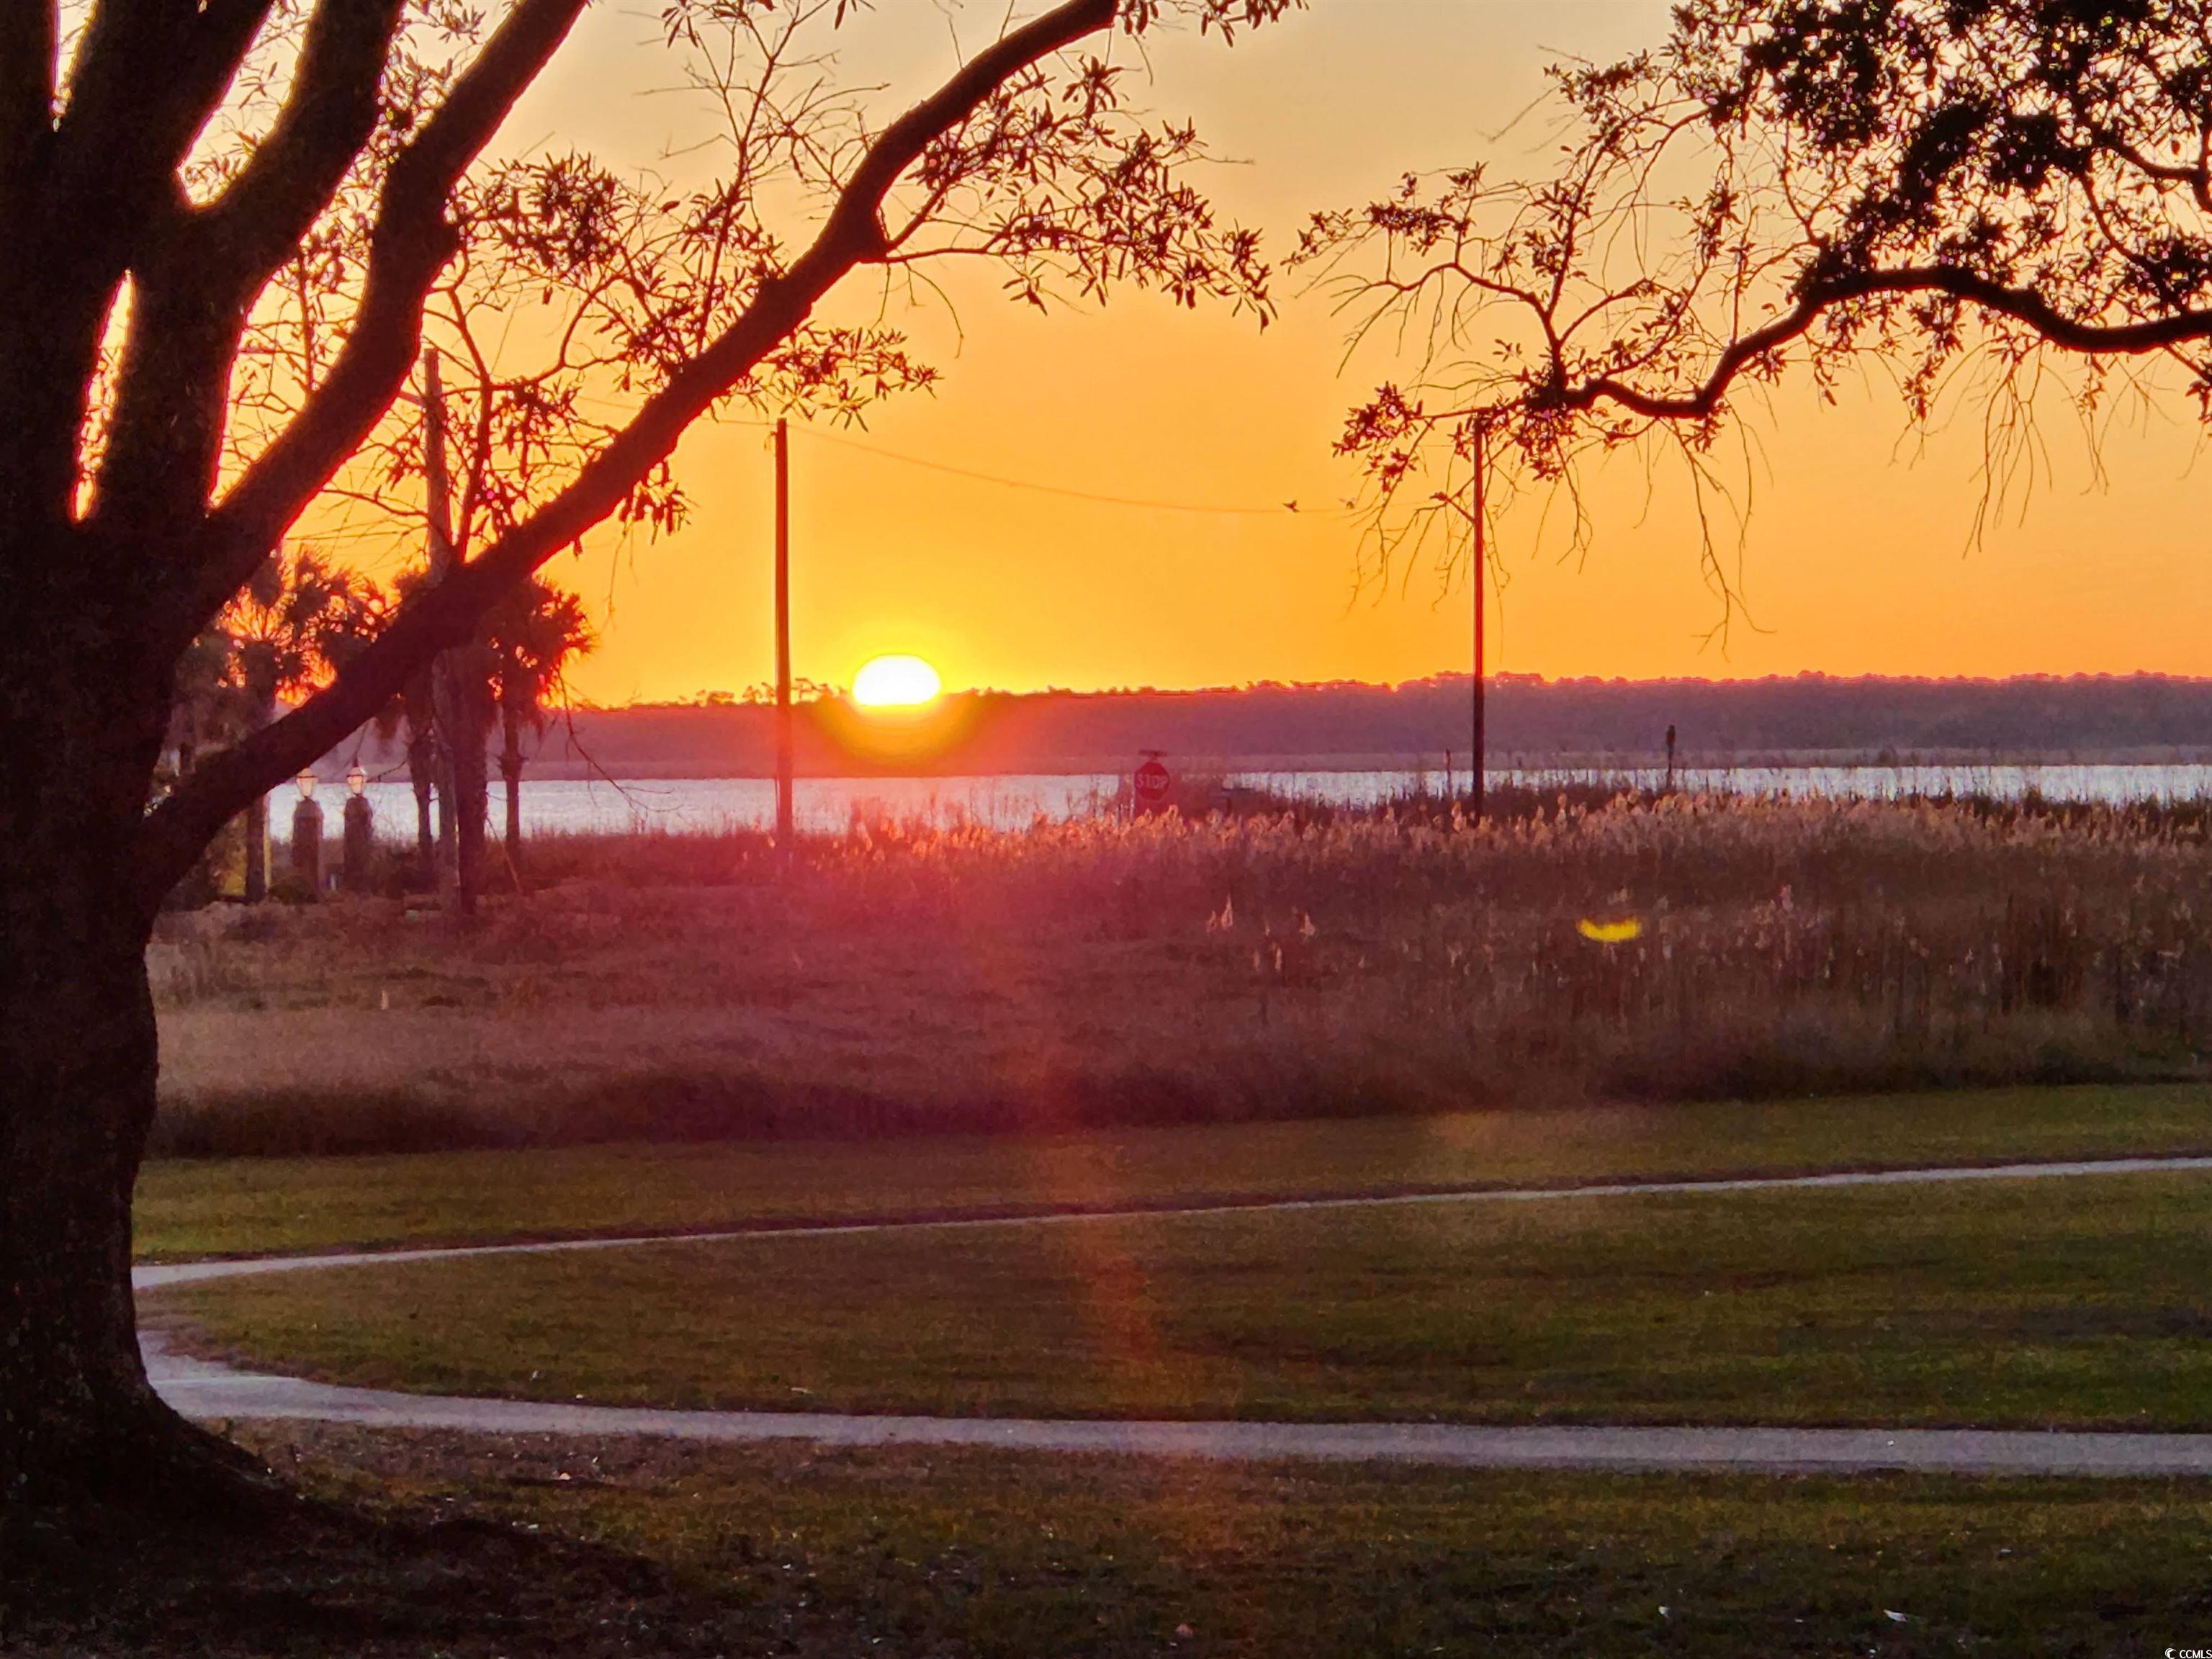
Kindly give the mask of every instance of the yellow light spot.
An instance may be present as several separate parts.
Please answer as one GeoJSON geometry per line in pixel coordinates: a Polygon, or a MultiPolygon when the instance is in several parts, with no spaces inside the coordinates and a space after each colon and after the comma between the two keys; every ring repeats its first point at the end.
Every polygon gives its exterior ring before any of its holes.
{"type": "Polygon", "coordinates": [[[941,678],[933,665],[917,656],[899,654],[878,657],[863,665],[854,678],[852,702],[862,708],[914,708],[933,702],[941,692],[941,678]]]}
{"type": "Polygon", "coordinates": [[[1577,932],[1583,937],[1593,941],[1607,945],[1627,942],[1639,938],[1643,932],[1643,924],[1635,917],[1604,922],[1584,917],[1577,923],[1577,932]]]}

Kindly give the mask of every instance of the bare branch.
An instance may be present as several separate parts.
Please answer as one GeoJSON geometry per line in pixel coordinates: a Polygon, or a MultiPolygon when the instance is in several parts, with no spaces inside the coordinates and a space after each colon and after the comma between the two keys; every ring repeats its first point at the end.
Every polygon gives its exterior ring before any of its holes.
{"type": "Polygon", "coordinates": [[[210,517],[185,605],[191,632],[214,615],[286,528],[374,428],[402,386],[419,347],[422,302],[456,244],[445,205],[457,182],[493,137],[515,100],[542,70],[581,12],[585,0],[521,0],[453,83],[437,111],[394,161],[385,183],[371,239],[367,278],[350,335],[304,408],[244,473],[210,517]]]}
{"type": "MultiPolygon", "coordinates": [[[[1070,0],[1001,37],[883,131],[855,168],[813,242],[785,274],[764,283],[743,315],[694,359],[678,369],[552,501],[421,598],[317,694],[276,723],[201,764],[148,818],[142,834],[140,896],[150,907],[173,885],[222,822],[373,716],[434,653],[465,640],[499,595],[613,513],[674,448],[683,432],[804,324],[813,307],[853,268],[889,252],[882,216],[889,192],[933,143],[967,119],[1003,84],[1032,64],[1114,22],[1115,0],[1070,0]]],[[[250,473],[223,507],[233,562],[251,525],[270,539],[284,520],[270,518],[289,494],[303,502],[374,421],[373,410],[342,446],[333,446],[321,475],[297,477],[288,492],[250,473]]],[[[318,398],[340,380],[362,336],[360,326],[318,398]]],[[[283,446],[315,416],[313,406],[277,444],[283,446]]],[[[405,337],[411,347],[417,325],[411,312],[405,337]]],[[[305,457],[284,463],[306,475],[305,457]]],[[[457,143],[443,152],[466,165],[457,143]]],[[[388,403],[404,366],[382,396],[388,403]]],[[[426,291],[435,266],[422,276],[426,291]]]]}
{"type": "Polygon", "coordinates": [[[212,282],[241,303],[276,270],[331,199],[348,170],[368,143],[377,114],[380,81],[404,11],[404,0],[322,0],[310,17],[290,92],[275,124],[222,194],[194,215],[188,235],[191,257],[204,264],[212,282]]]}
{"type": "Polygon", "coordinates": [[[1915,422],[1930,421],[1956,367],[1986,349],[2002,372],[1985,380],[1984,513],[2045,475],[2026,403],[2053,355],[2080,361],[2071,393],[2094,447],[2096,406],[2122,361],[2181,361],[2203,415],[2212,412],[2212,124],[2200,92],[2212,7],[2206,0],[2081,15],[2008,0],[1961,10],[1934,0],[1838,8],[1787,0],[1685,0],[1666,45],[1617,65],[1570,65],[1555,72],[1568,143],[1555,177],[1494,180],[1480,167],[1404,181],[1396,193],[1358,209],[1316,216],[1299,246],[1356,314],[1355,343],[1395,325],[1412,365],[1351,414],[1338,447],[1364,465],[1382,565],[1436,477],[1449,482],[1462,428],[1475,419],[1504,422],[1514,465],[1538,481],[1564,480],[1579,456],[1655,440],[1680,460],[1698,508],[1708,575],[1734,614],[1729,573],[1714,554],[1706,503],[1724,500],[1707,456],[1738,395],[1802,367],[1829,396],[1852,360],[1899,362],[1899,390],[1915,422]],[[1659,182],[1703,174],[1698,191],[1670,199],[1659,182]]]}
{"type": "Polygon", "coordinates": [[[2034,291],[2009,288],[1956,268],[1934,267],[1855,273],[1809,285],[1796,307],[1776,321],[1729,344],[1703,381],[1684,392],[1653,393],[1612,376],[1599,376],[1542,396],[1543,406],[1583,410],[1609,401],[1653,420],[1705,420],[1721,412],[1729,390],[1740,375],[1808,333],[1826,313],[1851,299],[1933,294],[1963,301],[1989,313],[2024,324],[2059,349],[2088,356],[2160,353],[2178,345],[2212,338],[2212,310],[2186,310],[2127,324],[2084,321],[2065,315],[2034,291]]]}
{"type": "Polygon", "coordinates": [[[271,132],[217,200],[197,210],[176,214],[174,228],[139,264],[135,305],[88,525],[88,534],[132,557],[176,545],[162,530],[199,516],[212,492],[227,414],[227,368],[237,351],[248,305],[321,211],[372,134],[381,71],[401,15],[401,0],[325,0],[310,19],[289,97],[271,132]]]}
{"type": "Polygon", "coordinates": [[[210,0],[203,7],[170,3],[168,0],[98,0],[79,47],[56,137],[40,256],[98,285],[121,276],[149,227],[165,223],[175,191],[175,176],[196,137],[230,86],[269,13],[271,0],[210,0]],[[100,203],[102,210],[87,215],[86,203],[100,203]]]}

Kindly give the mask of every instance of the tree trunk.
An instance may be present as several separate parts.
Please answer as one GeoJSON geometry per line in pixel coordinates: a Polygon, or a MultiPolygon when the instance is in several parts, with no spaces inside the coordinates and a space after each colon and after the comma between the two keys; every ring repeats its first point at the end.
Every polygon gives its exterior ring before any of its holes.
{"type": "Polygon", "coordinates": [[[523,763],[520,744],[521,714],[511,699],[502,697],[501,709],[503,738],[501,769],[505,788],[505,845],[510,866],[519,873],[520,860],[520,785],[523,763]]]}
{"type": "MultiPolygon", "coordinates": [[[[435,784],[435,886],[441,894],[450,894],[453,890],[457,864],[458,818],[456,812],[457,788],[453,765],[455,752],[448,712],[449,702],[441,687],[435,693],[435,740],[433,752],[435,784]]],[[[434,686],[440,686],[439,671],[434,668],[434,686]]]]}
{"type": "Polygon", "coordinates": [[[28,973],[30,951],[18,956],[7,974],[1,1047],[10,1105],[0,1131],[0,1162],[8,1175],[0,1199],[0,1467],[19,1484],[51,1485],[74,1468],[99,1486],[123,1471],[118,1460],[131,1454],[139,1427],[164,1413],[146,1382],[137,1349],[129,1272],[131,1191],[155,1101],[156,1041],[139,940],[94,918],[49,916],[56,932],[40,970],[28,973]]]}
{"type": "Polygon", "coordinates": [[[472,916],[483,890],[489,808],[487,751],[490,711],[488,669],[481,647],[459,653],[465,726],[462,744],[456,756],[455,770],[459,821],[457,842],[457,884],[463,916],[472,916]]]}
{"type": "Polygon", "coordinates": [[[260,903],[268,897],[268,858],[269,842],[267,797],[259,797],[249,805],[245,814],[246,826],[243,883],[243,898],[248,903],[260,903]]]}
{"type": "Polygon", "coordinates": [[[143,960],[151,921],[133,895],[131,854],[167,713],[161,688],[96,690],[100,677],[88,665],[9,665],[0,677],[0,834],[8,853],[0,864],[0,1503],[88,1493],[156,1503],[180,1496],[190,1469],[238,1474],[245,1455],[182,1421],[152,1393],[139,1356],[130,1275],[131,1193],[155,1106],[158,1036],[143,960]]]}
{"type": "Polygon", "coordinates": [[[450,781],[452,808],[448,817],[442,803],[440,829],[441,858],[450,853],[451,891],[457,916],[472,917],[482,887],[482,871],[489,804],[486,751],[489,672],[480,647],[465,647],[441,654],[432,671],[441,745],[441,784],[450,781]]]}
{"type": "MultiPolygon", "coordinates": [[[[270,837],[266,793],[257,796],[246,809],[243,897],[247,903],[262,903],[268,897],[270,837]]],[[[250,710],[245,730],[248,736],[267,726],[274,717],[276,690],[276,670],[267,644],[257,641],[246,646],[244,662],[250,710]]]]}
{"type": "Polygon", "coordinates": [[[428,729],[415,729],[410,723],[407,749],[407,761],[417,816],[417,856],[425,877],[430,872],[434,852],[434,836],[432,805],[433,776],[433,738],[428,729]]]}

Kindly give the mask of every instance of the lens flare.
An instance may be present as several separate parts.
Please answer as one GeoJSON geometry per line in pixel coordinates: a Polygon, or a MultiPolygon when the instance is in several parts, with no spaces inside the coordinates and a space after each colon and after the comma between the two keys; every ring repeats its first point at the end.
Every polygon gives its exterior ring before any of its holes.
{"type": "Polygon", "coordinates": [[[911,655],[887,655],[873,659],[860,667],[854,681],[852,700],[857,706],[872,708],[914,708],[933,702],[941,691],[941,679],[936,669],[925,659],[911,655]]]}

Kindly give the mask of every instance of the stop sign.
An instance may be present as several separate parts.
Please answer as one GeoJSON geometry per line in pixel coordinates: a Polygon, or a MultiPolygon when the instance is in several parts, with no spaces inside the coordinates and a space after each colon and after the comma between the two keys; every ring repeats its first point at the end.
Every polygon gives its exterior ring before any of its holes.
{"type": "Polygon", "coordinates": [[[1147,808],[1159,805],[1167,799],[1172,779],[1168,769],[1157,758],[1148,758],[1138,766],[1133,774],[1133,783],[1134,797],[1138,804],[1147,808]]]}

